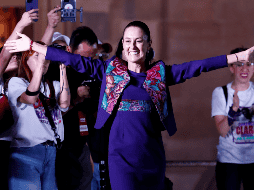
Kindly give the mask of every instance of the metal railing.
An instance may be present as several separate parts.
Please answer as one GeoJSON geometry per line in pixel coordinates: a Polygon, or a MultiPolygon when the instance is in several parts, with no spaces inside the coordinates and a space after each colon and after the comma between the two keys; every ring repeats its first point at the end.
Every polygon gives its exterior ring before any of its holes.
{"type": "Polygon", "coordinates": [[[169,167],[186,167],[201,166],[216,166],[216,161],[166,161],[166,166],[169,167]]]}

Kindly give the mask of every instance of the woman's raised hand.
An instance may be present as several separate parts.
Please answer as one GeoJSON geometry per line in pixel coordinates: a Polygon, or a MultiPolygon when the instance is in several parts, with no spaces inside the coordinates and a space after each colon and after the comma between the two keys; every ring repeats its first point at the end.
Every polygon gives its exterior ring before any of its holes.
{"type": "Polygon", "coordinates": [[[16,40],[6,41],[7,42],[3,45],[5,46],[7,50],[9,50],[10,53],[26,51],[30,49],[31,39],[25,35],[18,32],[17,31],[17,35],[21,37],[20,38],[16,40]]]}
{"type": "Polygon", "coordinates": [[[47,71],[49,66],[50,62],[49,60],[45,60],[45,55],[38,53],[38,69],[42,69],[44,75],[45,74],[46,74],[47,71]]]}
{"type": "Polygon", "coordinates": [[[60,17],[61,18],[58,14],[57,11],[61,9],[60,5],[59,7],[58,5],[57,7],[53,9],[47,14],[48,20],[48,25],[53,28],[55,28],[60,21],[60,17]]]}
{"type": "Polygon", "coordinates": [[[31,24],[31,23],[35,23],[34,22],[33,20],[35,19],[39,19],[38,12],[35,12],[39,10],[40,9],[33,9],[24,13],[23,14],[21,19],[18,24],[19,24],[23,27],[25,27],[31,24]]]}

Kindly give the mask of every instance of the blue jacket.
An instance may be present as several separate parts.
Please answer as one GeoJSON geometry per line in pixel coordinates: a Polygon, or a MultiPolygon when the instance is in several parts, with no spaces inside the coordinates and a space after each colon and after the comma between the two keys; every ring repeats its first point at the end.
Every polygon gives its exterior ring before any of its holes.
{"type": "MultiPolygon", "coordinates": [[[[63,63],[67,66],[73,67],[76,71],[87,74],[91,77],[96,79],[102,81],[97,118],[95,128],[99,129],[103,127],[111,114],[116,104],[124,89],[128,84],[130,80],[126,63],[120,59],[114,56],[110,59],[104,62],[100,60],[83,57],[79,55],[66,52],[52,47],[48,47],[47,51],[46,60],[59,61],[63,63]]],[[[167,66],[164,62],[160,61],[152,64],[150,69],[147,70],[147,76],[143,85],[150,96],[154,104],[159,115],[162,127],[167,130],[169,135],[172,136],[177,131],[174,117],[170,94],[168,87],[169,86],[184,82],[187,79],[199,76],[202,72],[206,72],[225,67],[227,66],[227,59],[225,55],[224,56],[220,56],[197,61],[188,62],[178,65],[167,66]]]]}

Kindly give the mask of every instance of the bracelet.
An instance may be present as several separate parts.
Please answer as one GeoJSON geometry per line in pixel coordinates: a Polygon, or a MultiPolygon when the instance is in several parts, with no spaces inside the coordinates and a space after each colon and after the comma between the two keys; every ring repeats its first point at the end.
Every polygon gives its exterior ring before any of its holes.
{"type": "Polygon", "coordinates": [[[235,54],[237,59],[237,63],[238,61],[238,57],[236,53],[235,54]]]}
{"type": "Polygon", "coordinates": [[[25,95],[31,96],[35,96],[39,94],[40,92],[40,88],[38,91],[34,92],[29,91],[28,88],[27,88],[25,92],[27,94],[25,95]]]}
{"type": "Polygon", "coordinates": [[[30,53],[32,50],[33,40],[31,40],[30,47],[30,53]]]}

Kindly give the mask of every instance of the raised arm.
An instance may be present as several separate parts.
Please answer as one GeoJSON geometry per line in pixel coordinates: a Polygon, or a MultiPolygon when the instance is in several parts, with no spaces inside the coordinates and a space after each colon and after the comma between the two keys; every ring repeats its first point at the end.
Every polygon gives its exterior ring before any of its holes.
{"type": "Polygon", "coordinates": [[[81,73],[85,73],[89,76],[93,78],[97,79],[101,81],[102,79],[102,77],[106,68],[106,63],[98,59],[93,59],[90,57],[84,57],[78,54],[73,54],[63,50],[51,47],[48,47],[47,52],[47,54],[45,58],[48,60],[61,62],[67,66],[70,66],[77,71],[81,73]]]}
{"type": "Polygon", "coordinates": [[[60,22],[60,18],[59,13],[56,12],[62,8],[58,6],[57,7],[53,9],[47,14],[48,20],[48,24],[44,34],[41,40],[43,42],[48,45],[52,44],[51,43],[52,37],[56,27],[58,26],[56,25],[60,22]]]}
{"type": "MultiPolygon", "coordinates": [[[[9,38],[8,39],[7,41],[15,40],[19,37],[17,34],[17,32],[19,32],[21,33],[25,27],[31,25],[29,24],[34,23],[33,20],[34,19],[38,19],[38,13],[36,13],[34,12],[39,10],[38,9],[34,9],[27,12],[23,13],[21,20],[18,22],[9,38]]],[[[6,69],[12,54],[10,53],[12,52],[7,51],[6,47],[4,45],[2,52],[1,50],[0,59],[0,78],[1,78],[5,70],[6,69]]]]}
{"type": "Polygon", "coordinates": [[[252,60],[253,53],[253,49],[254,47],[251,48],[245,51],[237,53],[238,54],[230,54],[232,55],[214,57],[202,60],[188,62],[181,64],[177,65],[167,66],[166,70],[167,76],[167,82],[169,86],[172,85],[184,82],[186,79],[190,79],[190,78],[199,76],[202,72],[208,72],[219,68],[223,68],[228,66],[228,64],[232,64],[238,61],[245,62],[252,60]]]}
{"type": "Polygon", "coordinates": [[[70,66],[74,68],[75,70],[79,72],[88,74],[91,78],[94,78],[100,81],[102,81],[103,76],[108,62],[111,61],[112,58],[106,62],[104,62],[98,59],[93,59],[89,57],[83,57],[78,54],[74,54],[55,48],[49,46],[49,47],[42,45],[32,41],[27,36],[23,34],[17,33],[21,38],[17,40],[9,41],[5,43],[6,49],[10,50],[10,52],[15,52],[26,51],[30,49],[31,49],[37,52],[46,56],[45,58],[48,60],[60,62],[66,65],[66,66],[70,66]]]}
{"type": "Polygon", "coordinates": [[[169,66],[166,66],[166,72],[167,82],[168,86],[178,84],[186,81],[186,79],[190,79],[190,78],[199,76],[202,72],[206,72],[214,70],[220,68],[227,67],[227,60],[226,56],[217,56],[219,57],[210,58],[202,60],[187,62],[182,64],[169,66]]]}
{"type": "MultiPolygon", "coordinates": [[[[44,75],[45,60],[45,56],[40,54],[38,56],[38,64],[33,74],[33,76],[27,89],[30,92],[36,92],[40,90],[40,86],[42,78],[43,73],[44,75]]],[[[36,95],[29,95],[25,92],[24,91],[21,95],[20,97],[19,95],[18,101],[22,103],[29,104],[33,104],[37,101],[39,94],[39,93],[36,95]]]]}
{"type": "Polygon", "coordinates": [[[68,82],[67,77],[66,70],[66,66],[63,64],[61,64],[59,65],[60,69],[60,94],[61,92],[59,99],[59,105],[61,108],[65,108],[69,107],[70,103],[70,100],[71,96],[68,82]]]}

